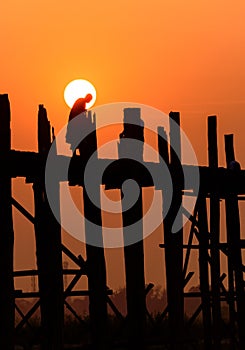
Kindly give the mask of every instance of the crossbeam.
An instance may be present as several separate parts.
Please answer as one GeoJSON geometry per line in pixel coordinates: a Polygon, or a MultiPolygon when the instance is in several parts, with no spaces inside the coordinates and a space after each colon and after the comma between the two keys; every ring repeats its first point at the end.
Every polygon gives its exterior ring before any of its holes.
{"type": "MultiPolygon", "coordinates": [[[[133,178],[137,180],[140,187],[149,187],[154,186],[158,189],[163,189],[166,184],[164,169],[160,163],[152,162],[143,162],[140,167],[130,165],[131,160],[124,159],[120,160],[102,159],[97,159],[98,169],[105,169],[101,184],[106,186],[106,189],[120,189],[124,181],[129,178],[133,178]],[[142,171],[144,164],[148,172],[142,171]]],[[[203,194],[207,195],[215,190],[219,195],[220,198],[224,198],[231,193],[235,193],[239,195],[245,195],[245,170],[235,171],[221,167],[217,168],[213,168],[202,166],[182,165],[183,172],[187,175],[187,181],[185,181],[185,190],[191,190],[195,189],[195,185],[192,181],[193,177],[199,172],[200,178],[200,190],[203,194]]],[[[22,177],[26,178],[28,182],[34,182],[35,178],[45,175],[46,157],[38,153],[12,150],[6,155],[0,156],[1,170],[1,175],[13,178],[18,177],[22,177]]],[[[71,158],[63,155],[57,155],[54,159],[55,168],[62,169],[66,168],[67,161],[70,165],[69,170],[69,176],[70,184],[84,186],[83,182],[85,165],[80,156],[75,155],[71,158]]],[[[65,172],[59,174],[55,174],[57,181],[62,182],[68,180],[65,172]]],[[[169,172],[174,171],[169,164],[169,172]]],[[[194,191],[192,195],[198,195],[194,191]]]]}

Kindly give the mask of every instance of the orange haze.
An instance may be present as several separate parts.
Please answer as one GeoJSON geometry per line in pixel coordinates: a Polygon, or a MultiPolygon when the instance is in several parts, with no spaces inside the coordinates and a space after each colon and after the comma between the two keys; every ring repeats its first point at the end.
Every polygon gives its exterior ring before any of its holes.
{"type": "MultiPolygon", "coordinates": [[[[187,1],[173,0],[132,1],[128,0],[106,1],[97,0],[91,1],[10,0],[0,3],[0,39],[1,47],[0,70],[0,93],[8,93],[11,102],[12,118],[12,147],[21,150],[37,150],[37,114],[38,104],[44,104],[47,109],[49,118],[57,131],[67,122],[69,110],[63,99],[63,91],[68,82],[77,78],[87,79],[95,85],[98,94],[96,105],[122,101],[136,102],[150,105],[167,113],[171,110],[180,111],[182,126],[193,144],[201,164],[207,164],[206,117],[211,114],[218,115],[220,164],[224,165],[223,133],[235,133],[236,158],[245,166],[245,155],[243,151],[245,147],[244,129],[245,101],[245,72],[244,68],[245,56],[245,0],[230,1],[226,0],[187,1]]],[[[16,241],[16,267],[27,268],[34,259],[33,241],[30,237],[30,226],[25,220],[15,213],[16,241]]],[[[160,233],[154,239],[149,237],[146,257],[153,265],[147,271],[147,280],[153,279],[157,284],[162,282],[162,253],[157,245],[163,241],[160,233]]],[[[120,286],[123,268],[121,263],[112,263],[119,253],[112,251],[107,261],[112,264],[110,282],[114,288],[120,286]]],[[[15,196],[32,210],[30,185],[22,186],[23,180],[16,180],[14,186],[15,196]]],[[[74,250],[79,253],[80,247],[72,242],[74,250]]]]}

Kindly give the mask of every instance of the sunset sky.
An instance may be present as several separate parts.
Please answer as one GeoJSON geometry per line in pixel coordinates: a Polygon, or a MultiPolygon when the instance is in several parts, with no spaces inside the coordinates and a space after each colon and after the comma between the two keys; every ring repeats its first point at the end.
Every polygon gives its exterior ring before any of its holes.
{"type": "MultiPolygon", "coordinates": [[[[96,106],[109,103],[128,101],[150,105],[167,113],[172,110],[180,112],[182,126],[195,148],[200,164],[207,164],[206,119],[208,115],[218,115],[220,165],[225,165],[223,135],[227,133],[234,133],[237,159],[245,168],[245,141],[244,137],[245,115],[245,4],[244,0],[208,0],[204,1],[160,0],[145,1],[133,0],[102,1],[60,0],[10,0],[0,3],[0,40],[1,46],[0,69],[0,93],[9,93],[12,115],[12,147],[21,150],[37,150],[37,116],[38,104],[44,104],[47,109],[49,119],[57,132],[67,122],[69,110],[63,99],[64,88],[72,79],[83,78],[92,82],[97,90],[96,106]]],[[[16,258],[20,267],[29,260],[19,253],[16,258]]],[[[17,223],[28,232],[27,223],[17,216],[17,223]]],[[[24,192],[19,194],[26,206],[32,206],[24,196],[24,192]]],[[[20,247],[20,238],[16,238],[18,247],[20,247]]],[[[155,247],[162,242],[157,241],[155,247]]]]}

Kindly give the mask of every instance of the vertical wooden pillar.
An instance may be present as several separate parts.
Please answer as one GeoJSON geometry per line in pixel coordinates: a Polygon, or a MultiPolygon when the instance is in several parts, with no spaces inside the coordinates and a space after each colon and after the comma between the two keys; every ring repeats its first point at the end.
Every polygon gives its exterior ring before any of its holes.
{"type": "MultiPolygon", "coordinates": [[[[131,208],[127,210],[122,202],[123,236],[124,236],[124,255],[125,263],[126,285],[127,309],[127,314],[129,334],[129,349],[145,349],[145,342],[146,307],[145,292],[144,254],[143,233],[143,208],[142,189],[140,185],[139,197],[131,208]]],[[[143,159],[144,127],[144,123],[140,116],[141,112],[139,108],[124,108],[124,129],[120,136],[119,153],[119,157],[133,159],[135,160],[135,167],[137,167],[137,162],[142,163],[143,159]],[[130,124],[131,121],[136,124],[130,124]]],[[[121,196],[123,199],[123,192],[121,196]]]]}
{"type": "MultiPolygon", "coordinates": [[[[91,331],[91,341],[94,349],[108,349],[110,345],[108,334],[107,300],[106,266],[103,246],[102,225],[102,219],[100,195],[100,186],[93,188],[93,199],[91,199],[88,192],[87,192],[86,183],[83,188],[84,213],[85,221],[86,254],[87,258],[86,262],[87,266],[88,285],[89,291],[89,311],[91,331]],[[96,198],[96,204],[92,203],[94,198],[96,198]]],[[[81,127],[89,127],[91,132],[83,139],[79,145],[79,149],[82,167],[85,169],[87,161],[95,152],[95,157],[98,158],[97,149],[96,126],[95,120],[92,121],[92,115],[90,110],[83,118],[81,122],[81,127]]]]}
{"type": "Polygon", "coordinates": [[[143,214],[143,210],[142,189],[140,189],[139,197],[137,201],[131,209],[127,211],[125,211],[122,205],[123,215],[123,224],[124,238],[125,244],[124,249],[126,284],[127,310],[127,314],[129,330],[129,348],[134,349],[138,348],[143,350],[145,348],[144,337],[145,332],[146,312],[145,289],[144,264],[143,228],[142,220],[143,214]],[[138,235],[138,241],[135,243],[130,245],[126,245],[129,237],[134,237],[138,235]],[[131,225],[135,221],[132,218],[140,221],[134,224],[134,229],[131,225]]]}
{"type": "MultiPolygon", "coordinates": [[[[11,179],[12,178],[0,175],[0,247],[1,251],[0,256],[0,284],[1,282],[0,291],[0,349],[13,350],[14,348],[14,292],[13,269],[13,251],[14,237],[12,213],[11,198],[11,179]]],[[[7,156],[11,148],[10,121],[10,106],[7,93],[3,95],[0,95],[0,153],[1,157],[7,156]]]]}
{"type": "Polygon", "coordinates": [[[167,135],[165,129],[162,127],[158,127],[158,150],[160,158],[160,163],[161,161],[165,162],[166,165],[169,166],[169,155],[168,146],[167,135]]]}
{"type": "Polygon", "coordinates": [[[202,304],[203,325],[204,331],[204,340],[205,350],[210,350],[212,346],[211,321],[211,306],[210,301],[209,282],[209,278],[208,247],[209,243],[208,232],[208,223],[206,203],[206,198],[201,194],[199,194],[198,203],[198,217],[199,239],[199,247],[200,245],[199,253],[199,264],[200,284],[200,288],[202,304]]]}
{"type": "MultiPolygon", "coordinates": [[[[103,245],[101,210],[92,203],[87,192],[85,186],[83,189],[84,208],[86,241],[92,242],[96,245],[92,245],[86,242],[87,268],[89,295],[89,308],[92,342],[96,350],[99,349],[108,349],[109,344],[107,324],[107,303],[106,298],[107,294],[106,281],[106,269],[103,245]]],[[[100,193],[100,187],[94,190],[93,195],[99,199],[100,193]],[[96,190],[98,194],[94,194],[96,190]]]]}
{"type": "MultiPolygon", "coordinates": [[[[41,305],[41,344],[42,350],[63,349],[63,335],[64,313],[62,261],[61,236],[61,229],[60,225],[56,220],[49,206],[45,190],[44,173],[39,178],[35,180],[33,185],[35,209],[35,226],[36,250],[39,284],[39,289],[41,305]]],[[[39,153],[45,157],[48,153],[51,144],[50,125],[48,121],[46,111],[44,107],[40,104],[38,116],[38,145],[39,153]]],[[[59,206],[59,182],[53,186],[53,196],[59,206]]]]}
{"type": "MultiPolygon", "coordinates": [[[[171,112],[169,116],[170,118],[170,168],[173,186],[172,202],[164,221],[164,231],[165,253],[166,268],[167,292],[169,315],[170,339],[172,349],[180,349],[183,344],[184,311],[183,274],[183,237],[182,218],[178,216],[178,223],[179,229],[177,232],[173,232],[173,224],[176,222],[177,214],[182,205],[183,175],[181,165],[181,150],[180,127],[180,116],[178,112],[171,112]]],[[[164,204],[164,194],[163,196],[163,206],[164,204]]]]}
{"type": "MultiPolygon", "coordinates": [[[[231,328],[233,339],[234,342],[234,334],[235,330],[234,324],[235,320],[234,299],[234,291],[236,295],[236,306],[239,343],[239,349],[245,349],[245,296],[242,263],[240,232],[240,227],[239,208],[237,195],[234,193],[229,193],[225,201],[226,207],[227,240],[228,246],[229,291],[230,298],[229,299],[229,305],[231,328]],[[235,281],[235,289],[234,286],[234,279],[235,281]]],[[[231,161],[235,161],[235,158],[233,142],[233,135],[225,135],[225,145],[227,168],[229,168],[231,161]]],[[[236,181],[236,174],[240,170],[233,169],[229,170],[234,174],[232,181],[236,181]]]]}
{"type": "MultiPolygon", "coordinates": [[[[219,250],[220,232],[220,202],[218,194],[215,189],[210,195],[210,235],[211,251],[211,282],[212,306],[213,328],[214,350],[220,350],[221,334],[221,315],[220,292],[220,254],[219,250]]],[[[208,116],[208,155],[209,167],[213,169],[218,169],[218,154],[217,131],[217,120],[216,116],[208,116]]],[[[217,181],[215,177],[213,181],[217,181]]]]}
{"type": "MultiPolygon", "coordinates": [[[[236,321],[235,300],[234,277],[234,266],[233,266],[231,254],[228,254],[228,290],[229,300],[228,299],[229,306],[229,316],[230,336],[231,340],[230,349],[235,350],[236,348],[236,321]]],[[[233,135],[225,135],[225,142],[226,164],[228,169],[230,162],[235,160],[234,150],[233,145],[233,135]]],[[[225,204],[227,213],[226,216],[226,227],[227,235],[228,253],[231,249],[231,245],[230,241],[232,240],[232,222],[230,222],[230,214],[228,214],[229,202],[229,198],[225,198],[225,204]]]]}

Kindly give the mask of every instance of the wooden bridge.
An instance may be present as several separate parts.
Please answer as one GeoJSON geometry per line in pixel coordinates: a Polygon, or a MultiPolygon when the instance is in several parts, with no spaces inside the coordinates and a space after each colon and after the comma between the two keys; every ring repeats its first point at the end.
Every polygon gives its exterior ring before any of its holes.
{"type": "MultiPolygon", "coordinates": [[[[146,307],[146,295],[153,285],[145,286],[143,224],[137,226],[142,239],[131,245],[125,245],[124,250],[127,302],[127,316],[125,320],[110,299],[111,290],[107,287],[106,276],[106,265],[103,248],[86,244],[86,262],[81,255],[76,256],[61,242],[61,227],[51,211],[45,188],[45,164],[52,143],[55,142],[45,108],[40,104],[38,115],[38,152],[15,151],[11,149],[10,107],[7,95],[0,95],[0,242],[0,349],[13,350],[15,335],[27,322],[39,307],[41,311],[41,350],[62,349],[64,345],[63,337],[64,323],[64,305],[79,317],[66,300],[68,296],[81,295],[88,295],[89,299],[91,346],[95,349],[108,349],[114,347],[108,324],[107,306],[110,306],[121,321],[128,323],[127,344],[129,349],[146,348],[145,330],[147,317],[151,317],[146,307]],[[37,271],[13,271],[13,254],[14,234],[12,212],[13,205],[35,226],[37,271]],[[28,183],[33,183],[33,192],[35,208],[34,217],[12,197],[11,178],[24,177],[28,183]],[[37,275],[39,290],[35,293],[24,293],[14,289],[14,277],[37,275]],[[15,298],[36,297],[40,298],[25,316],[15,304],[15,298]],[[75,262],[78,268],[71,270],[64,270],[62,266],[62,252],[75,262]],[[84,274],[88,279],[88,291],[73,291],[74,287],[84,274]],[[63,274],[75,274],[70,283],[64,290],[63,281],[63,274]],[[15,311],[21,315],[22,319],[15,327],[15,311]]],[[[185,337],[184,308],[184,297],[201,297],[201,304],[188,322],[189,328],[201,312],[202,318],[204,349],[222,349],[222,326],[221,303],[227,303],[229,309],[230,349],[245,349],[245,306],[244,277],[245,267],[242,261],[242,250],[245,246],[245,240],[241,239],[239,212],[239,201],[244,200],[245,188],[245,170],[228,168],[235,159],[233,144],[233,135],[225,135],[225,147],[227,168],[218,167],[217,120],[215,116],[208,117],[208,151],[209,167],[197,167],[181,164],[177,155],[181,154],[180,129],[173,133],[173,123],[180,125],[180,114],[172,111],[169,115],[170,127],[170,137],[167,142],[162,136],[165,130],[158,128],[158,152],[168,166],[173,183],[173,196],[170,208],[163,222],[164,243],[159,246],[165,250],[165,260],[158,264],[165,264],[168,305],[159,319],[168,319],[169,334],[168,345],[173,349],[182,349],[187,341],[185,337]],[[185,293],[184,288],[195,272],[189,271],[189,262],[190,254],[193,249],[198,250],[199,277],[200,281],[200,293],[185,293]],[[179,208],[190,219],[191,225],[187,244],[183,244],[183,227],[176,233],[172,235],[172,226],[179,208]],[[200,175],[200,191],[193,191],[191,183],[183,185],[183,171],[191,173],[198,170],[200,175]],[[226,242],[220,242],[220,200],[225,200],[226,224],[226,242]],[[182,204],[183,195],[191,195],[198,198],[193,213],[187,213],[182,204]],[[225,254],[227,261],[227,271],[223,272],[220,263],[220,254],[225,254]],[[193,244],[194,238],[198,240],[198,244],[193,244]],[[223,284],[226,278],[228,288],[223,284]],[[175,142],[175,150],[171,147],[175,142]]],[[[164,174],[160,163],[148,163],[147,167],[158,175],[159,183],[153,183],[152,178],[145,173],[142,168],[129,160],[119,158],[104,173],[102,183],[108,189],[120,189],[124,181],[129,178],[137,180],[141,190],[137,203],[128,211],[122,212],[124,235],[128,234],[128,227],[132,217],[142,217],[142,188],[154,186],[164,192],[164,174]]],[[[97,149],[96,132],[90,140],[91,147],[86,158],[74,155],[70,160],[69,179],[71,185],[84,186],[83,176],[88,157],[97,149]]],[[[95,217],[102,237],[102,224],[101,213],[91,201],[84,187],[83,190],[84,214],[87,219],[93,221],[95,217]]],[[[55,196],[59,200],[59,183],[68,180],[60,176],[54,189],[55,196]]],[[[55,161],[61,165],[68,160],[66,156],[56,155],[55,161]]],[[[86,238],[89,234],[89,229],[85,223],[86,238]]],[[[136,130],[135,138],[142,139],[139,135],[136,130]]],[[[96,159],[102,163],[108,160],[96,159]]]]}

